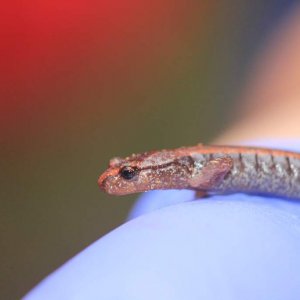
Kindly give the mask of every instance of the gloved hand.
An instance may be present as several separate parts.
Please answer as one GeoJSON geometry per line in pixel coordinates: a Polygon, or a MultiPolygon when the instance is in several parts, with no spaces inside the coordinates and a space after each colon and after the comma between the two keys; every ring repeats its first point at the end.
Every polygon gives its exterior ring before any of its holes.
{"type": "MultiPolygon", "coordinates": [[[[194,201],[194,191],[156,191],[143,194],[130,215],[131,220],[95,242],[61,267],[43,281],[26,296],[26,300],[43,299],[120,299],[124,300],[183,299],[230,300],[251,299],[300,299],[300,201],[268,197],[235,194],[211,197],[194,201]]],[[[285,142],[285,149],[300,150],[300,142],[289,144],[285,142]]],[[[276,145],[282,147],[282,143],[264,144],[271,147],[276,145]]]]}

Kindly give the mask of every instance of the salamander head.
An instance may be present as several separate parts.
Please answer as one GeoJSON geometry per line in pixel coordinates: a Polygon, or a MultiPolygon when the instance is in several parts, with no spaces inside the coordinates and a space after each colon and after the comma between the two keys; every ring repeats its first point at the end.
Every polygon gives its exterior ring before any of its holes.
{"type": "Polygon", "coordinates": [[[187,187],[187,179],[192,172],[194,162],[192,158],[188,156],[183,156],[179,157],[175,155],[173,151],[164,150],[157,152],[149,152],[141,154],[135,154],[129,157],[123,158],[114,158],[110,161],[109,168],[99,177],[98,182],[101,189],[110,194],[119,195],[123,195],[157,189],[162,189],[183,188],[187,187]]]}

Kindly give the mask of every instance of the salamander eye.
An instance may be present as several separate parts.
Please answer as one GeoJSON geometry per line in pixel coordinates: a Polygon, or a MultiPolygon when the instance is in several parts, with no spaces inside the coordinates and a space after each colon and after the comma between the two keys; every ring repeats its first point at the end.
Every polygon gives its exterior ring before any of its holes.
{"type": "Polygon", "coordinates": [[[120,171],[120,173],[121,177],[127,180],[129,180],[133,178],[137,175],[138,171],[137,168],[127,166],[123,167],[120,171]]]}

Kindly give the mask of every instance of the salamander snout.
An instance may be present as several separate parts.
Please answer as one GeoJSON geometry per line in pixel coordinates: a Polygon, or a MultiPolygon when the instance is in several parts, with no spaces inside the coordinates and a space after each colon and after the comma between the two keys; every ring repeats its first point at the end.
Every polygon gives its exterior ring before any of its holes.
{"type": "Polygon", "coordinates": [[[118,169],[112,168],[110,168],[103,173],[102,173],[98,179],[98,184],[100,188],[101,189],[106,192],[112,194],[114,194],[112,190],[113,184],[115,180],[115,179],[118,175],[119,172],[118,169]]]}

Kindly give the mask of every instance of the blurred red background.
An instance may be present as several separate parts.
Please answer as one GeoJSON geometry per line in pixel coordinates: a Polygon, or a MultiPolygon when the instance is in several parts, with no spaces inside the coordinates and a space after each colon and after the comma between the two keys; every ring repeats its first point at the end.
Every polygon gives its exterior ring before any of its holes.
{"type": "MultiPolygon", "coordinates": [[[[7,95],[3,100],[4,114],[2,120],[6,133],[23,137],[29,128],[31,133],[41,130],[40,124],[54,119],[58,122],[55,127],[60,127],[64,123],[74,120],[74,114],[78,114],[78,110],[88,118],[111,119],[110,114],[115,115],[129,110],[126,99],[130,93],[141,93],[152,77],[159,82],[159,78],[165,75],[160,73],[168,68],[188,44],[197,27],[199,35],[203,29],[202,23],[207,21],[213,13],[213,3],[204,2],[196,7],[193,3],[176,1],[145,1],[31,1],[19,6],[14,5],[6,6],[5,17],[2,21],[5,29],[3,42],[4,50],[2,54],[3,81],[7,95]]],[[[148,98],[132,97],[134,105],[141,106],[148,102],[148,98]]]]}

